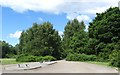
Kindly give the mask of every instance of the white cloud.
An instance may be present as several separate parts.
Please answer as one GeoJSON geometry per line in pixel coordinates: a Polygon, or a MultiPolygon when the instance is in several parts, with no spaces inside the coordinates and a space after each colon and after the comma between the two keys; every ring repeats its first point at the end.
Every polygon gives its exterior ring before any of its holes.
{"type": "Polygon", "coordinates": [[[74,18],[78,19],[79,22],[83,21],[86,22],[91,22],[92,20],[89,16],[85,15],[79,15],[75,14],[77,15],[74,14],[66,17],[68,18],[66,19],[73,20],[74,18]]]}
{"type": "Polygon", "coordinates": [[[43,20],[40,16],[38,19],[39,21],[43,21],[43,20]]]}
{"type": "Polygon", "coordinates": [[[103,12],[111,6],[107,6],[105,7],[98,7],[91,9],[85,10],[86,13],[94,14],[97,13],[102,13],[103,12]]]}
{"type": "Polygon", "coordinates": [[[9,7],[16,11],[21,13],[29,10],[34,11],[50,12],[52,12],[54,11],[54,13],[58,12],[57,7],[58,9],[58,7],[62,2],[62,0],[57,1],[59,0],[49,0],[51,1],[47,0],[42,1],[38,0],[0,0],[0,5],[7,7],[9,7]]]}
{"type": "Polygon", "coordinates": [[[85,27],[85,31],[88,32],[89,25],[85,24],[86,26],[85,27]]]}
{"type": "Polygon", "coordinates": [[[10,36],[12,38],[17,38],[17,40],[20,36],[22,32],[23,31],[18,31],[18,30],[14,33],[10,33],[9,37],[10,36]]]}
{"type": "Polygon", "coordinates": [[[73,17],[67,16],[67,19],[72,20],[75,18],[78,19],[79,22],[84,21],[86,29],[85,27],[85,31],[88,31],[88,26],[89,28],[88,22],[91,22],[92,20],[89,16],[85,15],[76,15],[78,16],[73,16],[75,17],[71,16],[73,17]]]}
{"type": "Polygon", "coordinates": [[[58,31],[58,34],[60,35],[61,39],[64,33],[62,31],[58,31]]]}
{"type": "Polygon", "coordinates": [[[71,19],[78,18],[79,21],[84,20],[89,22],[90,20],[91,19],[87,16],[92,15],[96,15],[94,14],[103,12],[110,7],[114,7],[119,5],[118,4],[119,0],[0,0],[0,5],[4,7],[8,7],[12,9],[17,12],[22,13],[26,11],[27,11],[31,10],[29,11],[40,12],[50,13],[57,14],[64,13],[66,14],[66,18],[70,20],[71,19]]]}
{"type": "Polygon", "coordinates": [[[113,6],[118,6],[118,4],[119,0],[110,0],[112,1],[108,0],[68,0],[70,1],[66,0],[43,0],[45,1],[37,0],[0,0],[0,5],[6,7],[8,7],[14,10],[14,11],[22,13],[29,10],[37,12],[43,12],[57,14],[61,13],[65,13],[67,14],[67,18],[70,19],[71,19],[78,16],[80,14],[91,14],[100,13],[104,11],[110,7],[113,6]]]}
{"type": "MultiPolygon", "coordinates": [[[[75,12],[83,14],[81,13],[89,13],[89,10],[96,11],[99,9],[101,10],[97,11],[99,12],[103,11],[104,9],[102,10],[102,8],[113,6],[118,6],[118,1],[120,0],[110,0],[112,1],[108,0],[68,0],[70,1],[66,0],[43,0],[45,1],[39,0],[0,0],[0,5],[7,7],[9,7],[14,10],[18,12],[24,12],[29,10],[39,12],[37,11],[45,12],[58,13],[56,14],[63,12],[63,13],[67,13],[67,14],[75,12]]],[[[96,13],[96,12],[92,12],[92,13],[96,13]]]]}
{"type": "Polygon", "coordinates": [[[45,1],[37,0],[0,0],[0,4],[1,6],[8,7],[14,10],[14,11],[22,13],[29,10],[37,12],[43,12],[57,14],[62,13],[66,13],[67,16],[65,16],[69,19],[72,19],[78,16],[78,18],[81,13],[81,15],[85,14],[87,15],[92,14],[104,12],[105,10],[112,6],[118,6],[118,4],[119,0],[96,0],[98,1],[94,0],[68,0],[70,1],[66,0],[43,0],[45,1]]]}
{"type": "Polygon", "coordinates": [[[75,12],[73,13],[71,13],[67,14],[67,19],[72,20],[78,16],[80,15],[75,12]]]}
{"type": "Polygon", "coordinates": [[[83,21],[87,22],[85,21],[90,22],[93,20],[89,17],[90,16],[85,15],[81,15],[77,16],[78,21],[81,21],[79,22],[83,21]]]}

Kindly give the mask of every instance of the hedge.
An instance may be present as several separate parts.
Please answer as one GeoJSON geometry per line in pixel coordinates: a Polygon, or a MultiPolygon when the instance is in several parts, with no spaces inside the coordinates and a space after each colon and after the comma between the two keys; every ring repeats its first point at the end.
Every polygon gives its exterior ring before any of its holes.
{"type": "Polygon", "coordinates": [[[21,62],[34,62],[47,61],[55,61],[57,59],[55,57],[51,56],[39,56],[27,55],[21,54],[23,55],[19,55],[16,59],[16,61],[21,62]]]}
{"type": "Polygon", "coordinates": [[[66,58],[67,61],[96,61],[97,57],[95,55],[91,55],[81,54],[68,54],[68,56],[66,58]]]}

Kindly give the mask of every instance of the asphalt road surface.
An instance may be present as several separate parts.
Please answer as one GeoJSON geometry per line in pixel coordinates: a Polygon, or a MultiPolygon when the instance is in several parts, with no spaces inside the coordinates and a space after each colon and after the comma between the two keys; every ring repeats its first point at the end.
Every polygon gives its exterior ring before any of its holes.
{"type": "Polygon", "coordinates": [[[78,62],[68,61],[62,60],[60,61],[59,61],[55,64],[50,65],[40,68],[31,70],[27,70],[13,71],[2,71],[5,73],[117,73],[119,72],[115,69],[110,67],[99,65],[93,64],[82,62],[78,62]]]}

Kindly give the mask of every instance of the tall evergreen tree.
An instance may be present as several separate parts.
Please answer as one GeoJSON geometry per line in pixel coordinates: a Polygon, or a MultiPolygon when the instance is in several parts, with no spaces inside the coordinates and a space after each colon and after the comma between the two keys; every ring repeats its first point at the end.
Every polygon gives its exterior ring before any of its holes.
{"type": "Polygon", "coordinates": [[[116,52],[113,50],[116,50],[116,46],[114,45],[118,45],[117,44],[120,39],[120,11],[118,7],[113,7],[115,8],[110,8],[104,12],[102,13],[97,13],[97,15],[93,21],[94,22],[90,23],[89,30],[89,37],[92,39],[96,39],[97,41],[96,45],[94,45],[94,47],[96,54],[100,57],[104,59],[102,60],[107,60],[109,59],[109,55],[113,52],[112,51],[116,52]]]}
{"type": "Polygon", "coordinates": [[[58,32],[54,29],[53,28],[52,24],[48,22],[44,22],[44,23],[39,25],[39,24],[34,23],[32,27],[27,30],[22,32],[20,39],[19,50],[20,50],[19,53],[22,54],[26,54],[24,53],[37,56],[43,56],[50,55],[56,57],[58,60],[60,57],[61,43],[61,39],[59,35],[58,36],[58,32]]]}
{"type": "Polygon", "coordinates": [[[66,54],[67,52],[66,56],[68,53],[75,53],[73,52],[80,53],[84,53],[85,51],[85,47],[84,47],[87,41],[87,32],[83,31],[85,30],[85,25],[83,21],[81,22],[80,22],[76,19],[73,20],[68,22],[65,28],[63,40],[64,48],[66,54]]]}

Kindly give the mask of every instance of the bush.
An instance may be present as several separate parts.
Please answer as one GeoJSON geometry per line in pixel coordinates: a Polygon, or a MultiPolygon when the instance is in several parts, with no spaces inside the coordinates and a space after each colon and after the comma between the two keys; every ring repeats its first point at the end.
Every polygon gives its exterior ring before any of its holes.
{"type": "Polygon", "coordinates": [[[16,58],[18,56],[14,54],[6,54],[6,57],[9,58],[16,58]]]}
{"type": "Polygon", "coordinates": [[[19,55],[16,59],[16,61],[23,62],[33,62],[46,61],[53,61],[57,59],[52,56],[39,56],[27,55],[21,54],[23,55],[19,55]]]}
{"type": "Polygon", "coordinates": [[[43,60],[51,61],[55,61],[57,59],[55,57],[51,56],[47,56],[43,57],[43,60]]]}
{"type": "Polygon", "coordinates": [[[16,58],[16,61],[23,62],[32,62],[36,61],[36,57],[32,55],[25,55],[23,54],[19,56],[16,58]]]}
{"type": "Polygon", "coordinates": [[[68,56],[66,58],[67,61],[95,61],[96,60],[96,56],[95,55],[91,55],[81,54],[68,54],[68,56]]]}
{"type": "Polygon", "coordinates": [[[36,61],[39,61],[37,62],[42,61],[55,61],[57,59],[55,57],[51,56],[38,56],[40,57],[36,57],[36,61]]]}
{"type": "Polygon", "coordinates": [[[44,61],[42,56],[37,56],[36,59],[37,62],[42,61],[44,61]]]}
{"type": "Polygon", "coordinates": [[[110,65],[112,66],[119,67],[120,69],[120,51],[115,50],[111,52],[113,53],[112,54],[111,53],[109,57],[110,61],[110,65]]]}
{"type": "Polygon", "coordinates": [[[67,55],[66,60],[69,61],[78,61],[78,54],[71,54],[71,53],[67,55]]]}
{"type": "Polygon", "coordinates": [[[107,53],[103,52],[105,53],[101,52],[100,52],[97,58],[97,61],[100,62],[108,62],[109,60],[109,55],[106,55],[109,53],[105,52],[107,53]]]}

